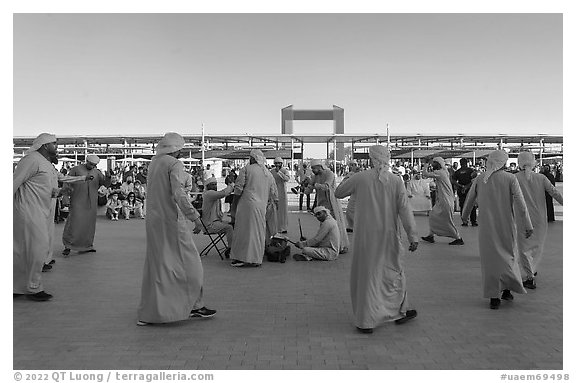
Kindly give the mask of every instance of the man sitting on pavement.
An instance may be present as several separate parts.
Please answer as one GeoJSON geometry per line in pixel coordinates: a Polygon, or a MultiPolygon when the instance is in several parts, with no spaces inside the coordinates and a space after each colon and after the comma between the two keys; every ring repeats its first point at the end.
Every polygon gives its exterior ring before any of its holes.
{"type": "Polygon", "coordinates": [[[202,220],[210,233],[218,234],[223,232],[226,233],[227,243],[228,247],[225,253],[228,258],[230,250],[230,248],[233,238],[233,226],[226,222],[222,222],[223,214],[221,206],[221,199],[231,194],[234,189],[234,183],[229,184],[226,188],[220,191],[217,191],[217,182],[216,178],[212,177],[205,180],[205,191],[203,192],[202,213],[202,220]]]}
{"type": "Polygon", "coordinates": [[[294,254],[293,258],[297,261],[324,260],[329,261],[337,259],[339,254],[340,240],[340,232],[336,221],[331,215],[329,209],[323,206],[319,206],[314,209],[314,214],[320,223],[319,230],[314,238],[299,242],[295,245],[302,250],[302,254],[294,254]]]}

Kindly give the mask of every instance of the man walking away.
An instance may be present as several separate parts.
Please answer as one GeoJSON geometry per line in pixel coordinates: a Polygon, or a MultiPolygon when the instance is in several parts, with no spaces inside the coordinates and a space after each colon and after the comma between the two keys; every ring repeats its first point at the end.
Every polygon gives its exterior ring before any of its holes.
{"type": "Polygon", "coordinates": [[[514,299],[511,291],[523,294],[527,293],[523,286],[518,261],[518,256],[516,240],[516,227],[515,216],[526,239],[532,235],[533,228],[525,201],[517,179],[514,175],[504,170],[508,159],[507,153],[502,150],[494,150],[488,157],[486,172],[476,177],[471,187],[462,212],[463,219],[467,220],[476,201],[481,209],[479,232],[479,249],[481,264],[484,298],[490,298],[490,309],[498,309],[502,299],[509,301],[514,299]]]}

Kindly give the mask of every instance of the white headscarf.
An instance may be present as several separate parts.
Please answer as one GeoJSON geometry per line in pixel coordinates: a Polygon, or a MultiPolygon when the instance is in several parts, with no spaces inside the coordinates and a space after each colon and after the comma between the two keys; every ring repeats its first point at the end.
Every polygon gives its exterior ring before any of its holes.
{"type": "Polygon", "coordinates": [[[381,182],[384,183],[386,174],[388,171],[390,159],[390,152],[387,146],[378,145],[374,145],[369,148],[369,156],[373,163],[374,167],[378,172],[379,176],[378,177],[381,182]]]}
{"type": "Polygon", "coordinates": [[[53,142],[56,142],[57,140],[56,136],[52,134],[48,133],[41,133],[38,137],[34,139],[32,146],[27,150],[26,154],[29,154],[33,152],[38,150],[42,145],[53,142]]]}
{"type": "Polygon", "coordinates": [[[180,134],[173,132],[167,132],[164,136],[158,143],[156,147],[156,154],[167,154],[179,151],[183,148],[185,143],[184,138],[180,134]]]}
{"type": "Polygon", "coordinates": [[[330,210],[324,206],[318,206],[314,208],[313,213],[315,214],[321,211],[325,211],[326,213],[330,215],[330,210]]]}
{"type": "Polygon", "coordinates": [[[505,166],[508,160],[508,155],[505,151],[501,150],[495,150],[489,154],[486,166],[486,175],[484,179],[484,183],[486,183],[493,173],[498,170],[505,166]]]}
{"type": "Polygon", "coordinates": [[[250,157],[254,158],[258,165],[259,164],[261,166],[265,166],[266,162],[265,156],[264,156],[262,151],[258,149],[252,149],[250,152],[250,157]]]}
{"type": "Polygon", "coordinates": [[[88,161],[95,165],[96,165],[100,162],[100,158],[96,155],[94,154],[90,154],[86,156],[86,161],[88,161]]]}
{"type": "Polygon", "coordinates": [[[446,167],[445,160],[441,157],[434,157],[433,160],[433,162],[438,162],[444,170],[446,167]]]}
{"type": "Polygon", "coordinates": [[[310,168],[312,168],[314,166],[320,166],[324,169],[326,169],[326,166],[322,160],[318,159],[312,159],[310,163],[310,168]]]}
{"type": "Polygon", "coordinates": [[[527,178],[530,182],[533,172],[534,174],[533,169],[536,165],[536,161],[535,157],[533,153],[528,151],[520,152],[518,156],[518,166],[520,170],[524,170],[527,178]]]}

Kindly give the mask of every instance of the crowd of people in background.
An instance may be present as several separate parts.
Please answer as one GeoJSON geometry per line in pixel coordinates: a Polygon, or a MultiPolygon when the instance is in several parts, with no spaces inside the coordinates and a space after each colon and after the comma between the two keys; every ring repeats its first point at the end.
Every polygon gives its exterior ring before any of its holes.
{"type": "Polygon", "coordinates": [[[314,159],[294,169],[295,193],[299,195],[299,210],[311,211],[320,223],[317,234],[309,240],[301,235],[297,243],[281,235],[288,233],[287,184],[293,177],[280,156],[269,166],[261,149],[252,149],[244,167],[230,170],[224,181],[226,188],[218,190],[218,181],[210,166],[186,169],[180,159],[185,141],[178,133],[167,133],[157,146],[157,153],[148,166],[120,166],[101,172],[97,167],[101,159],[93,154],[87,155],[84,163],[56,171],[57,144],[55,135],[40,134],[14,171],[14,296],[24,295],[31,300],[44,301],[53,298],[42,287],[41,272],[51,269],[54,226],[67,198],[67,216],[62,238],[63,254],[96,252],[94,239],[98,206],[104,206],[109,220],[138,218],[146,220],[146,254],[137,324],[141,326],[193,318],[214,316],[216,311],[203,306],[203,266],[191,233],[219,234],[226,238],[226,256],[235,268],[260,267],[270,238],[285,239],[303,251],[293,256],[296,261],[333,261],[350,248],[349,233],[354,235],[350,286],[355,323],[360,332],[371,333],[378,324],[390,321],[402,324],[416,317],[418,312],[407,301],[406,280],[401,258],[403,252],[400,222],[407,236],[410,251],[416,251],[419,243],[413,212],[423,211],[429,215],[429,234],[421,239],[431,244],[436,242],[435,236],[452,238],[449,244],[463,246],[464,242],[454,222],[454,213],[460,210],[461,226],[479,226],[478,235],[484,297],[490,299],[490,309],[498,309],[501,301],[514,299],[511,292],[522,293],[536,288],[535,278],[542,255],[548,222],[554,220],[553,199],[562,204],[563,198],[553,185],[562,179],[562,164],[539,166],[532,152],[520,152],[517,163],[511,163],[505,150],[495,150],[484,160],[469,166],[467,158],[451,164],[440,156],[423,163],[392,162],[389,148],[379,145],[370,146],[369,161],[351,161],[333,171],[323,160],[314,159]],[[222,199],[229,204],[229,221],[222,212],[222,199]],[[348,197],[348,207],[345,215],[340,200],[348,197]],[[311,193],[316,197],[311,207],[311,193]]]}

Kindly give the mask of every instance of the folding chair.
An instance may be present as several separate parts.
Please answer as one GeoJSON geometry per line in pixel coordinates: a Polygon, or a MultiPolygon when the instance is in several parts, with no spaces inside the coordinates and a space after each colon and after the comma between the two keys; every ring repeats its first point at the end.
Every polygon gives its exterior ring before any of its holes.
{"type": "Polygon", "coordinates": [[[221,259],[224,260],[224,255],[228,247],[224,239],[227,233],[211,233],[208,229],[204,223],[202,219],[199,220],[202,222],[203,230],[203,234],[207,235],[210,239],[210,243],[200,252],[200,257],[206,256],[212,249],[216,249],[221,259]]]}

